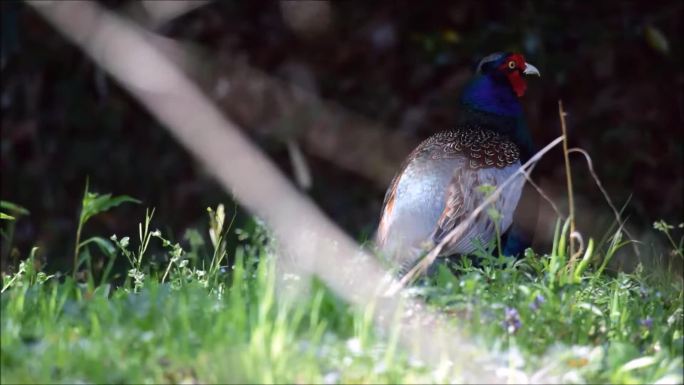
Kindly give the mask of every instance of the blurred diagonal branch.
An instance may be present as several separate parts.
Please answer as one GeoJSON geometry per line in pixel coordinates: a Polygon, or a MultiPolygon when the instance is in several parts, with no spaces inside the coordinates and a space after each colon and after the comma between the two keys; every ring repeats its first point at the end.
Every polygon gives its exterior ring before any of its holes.
{"type": "Polygon", "coordinates": [[[307,153],[330,162],[345,170],[367,178],[377,187],[384,190],[403,160],[419,142],[417,138],[400,134],[390,130],[375,122],[336,103],[322,100],[316,93],[299,85],[276,78],[247,64],[238,52],[224,52],[210,53],[197,46],[183,45],[174,40],[155,34],[149,34],[148,38],[200,85],[206,94],[212,97],[221,110],[243,127],[263,136],[282,139],[284,143],[295,139],[307,153]]]}
{"type": "Polygon", "coordinates": [[[339,167],[367,178],[382,190],[386,187],[403,160],[419,142],[416,138],[405,136],[389,130],[378,124],[333,102],[323,101],[314,93],[299,86],[272,77],[248,65],[240,59],[226,58],[218,62],[215,73],[203,82],[205,89],[212,92],[221,108],[244,126],[270,136],[291,136],[298,140],[308,153],[334,163],[339,167]],[[226,86],[217,87],[218,83],[226,86]]]}
{"type": "MultiPolygon", "coordinates": [[[[399,134],[376,123],[335,103],[323,100],[314,92],[294,83],[281,80],[248,65],[238,53],[221,51],[217,53],[204,52],[202,48],[193,46],[194,55],[187,55],[188,46],[162,36],[150,34],[149,38],[197,82],[207,94],[212,96],[223,111],[243,127],[255,131],[264,136],[280,138],[290,147],[294,141],[301,144],[308,153],[326,160],[346,170],[369,179],[380,189],[386,188],[402,161],[419,142],[416,138],[399,134]]],[[[209,2],[207,1],[143,1],[127,11],[138,21],[149,28],[154,29],[170,20],[209,2]]],[[[281,1],[280,5],[284,20],[296,31],[309,35],[322,29],[321,20],[312,19],[313,15],[322,15],[326,25],[330,23],[330,5],[326,2],[295,2],[281,1]]]]}
{"type": "Polygon", "coordinates": [[[100,8],[95,2],[50,2],[30,1],[31,5],[60,31],[79,46],[138,100],[171,132],[173,136],[210,170],[224,188],[232,193],[250,211],[264,219],[275,235],[280,247],[295,258],[304,271],[317,274],[340,296],[357,305],[376,304],[376,321],[386,328],[403,301],[411,308],[413,315],[402,322],[402,342],[416,346],[415,352],[428,362],[436,362],[446,354],[454,365],[468,365],[463,374],[466,381],[492,383],[501,383],[505,377],[496,372],[495,358],[463,338],[456,329],[445,324],[439,316],[425,309],[421,303],[407,298],[381,297],[384,287],[394,281],[367,255],[360,251],[357,245],[319,211],[310,200],[300,194],[266,157],[242,134],[234,123],[224,117],[205,95],[166,57],[150,42],[148,34],[132,23],[100,8]]]}
{"type": "Polygon", "coordinates": [[[125,12],[132,18],[148,28],[154,30],[179,17],[198,8],[210,3],[212,0],[142,0],[129,3],[125,12]]]}

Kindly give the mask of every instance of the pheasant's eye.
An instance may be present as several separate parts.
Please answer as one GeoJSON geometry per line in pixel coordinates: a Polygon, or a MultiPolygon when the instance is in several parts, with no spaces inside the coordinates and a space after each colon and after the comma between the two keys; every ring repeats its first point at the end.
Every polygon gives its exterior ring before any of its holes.
{"type": "Polygon", "coordinates": [[[514,69],[516,68],[516,64],[515,61],[509,61],[508,64],[508,68],[510,69],[514,69]]]}

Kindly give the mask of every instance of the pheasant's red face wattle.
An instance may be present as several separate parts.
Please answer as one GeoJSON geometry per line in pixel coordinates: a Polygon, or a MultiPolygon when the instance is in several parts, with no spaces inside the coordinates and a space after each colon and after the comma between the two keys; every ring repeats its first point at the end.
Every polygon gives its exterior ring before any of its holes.
{"type": "Polygon", "coordinates": [[[519,97],[523,97],[527,87],[525,80],[523,78],[523,73],[526,68],[526,63],[524,57],[519,54],[512,54],[506,58],[506,60],[499,66],[499,70],[505,74],[509,81],[515,93],[519,97]]]}

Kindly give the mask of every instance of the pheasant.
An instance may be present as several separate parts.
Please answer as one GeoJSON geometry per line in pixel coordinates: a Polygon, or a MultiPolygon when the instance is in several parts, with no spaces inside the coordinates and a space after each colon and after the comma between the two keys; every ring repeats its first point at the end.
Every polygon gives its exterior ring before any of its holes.
{"type": "MultiPolygon", "coordinates": [[[[533,144],[519,99],[524,95],[527,87],[524,75],[540,75],[538,70],[517,53],[495,53],[485,57],[478,63],[475,75],[465,87],[460,99],[460,111],[455,128],[435,134],[420,144],[407,158],[386,192],[375,241],[380,251],[403,269],[410,267],[426,249],[441,241],[450,231],[467,218],[486,197],[486,192],[479,186],[488,185],[497,187],[510,177],[533,153],[533,144]]],[[[479,244],[487,245],[496,235],[495,221],[483,210],[468,226],[461,237],[451,240],[442,251],[441,256],[473,254],[479,244]]],[[[498,223],[500,233],[505,232],[511,225],[524,186],[524,176],[518,175],[492,204],[501,216],[498,223]]]]}

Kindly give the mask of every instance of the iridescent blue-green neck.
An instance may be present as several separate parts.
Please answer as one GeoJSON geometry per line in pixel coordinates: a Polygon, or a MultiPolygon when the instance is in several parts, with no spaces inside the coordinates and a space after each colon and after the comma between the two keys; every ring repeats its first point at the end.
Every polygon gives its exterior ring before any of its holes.
{"type": "Polygon", "coordinates": [[[533,149],[532,140],[528,129],[520,102],[505,78],[500,79],[492,75],[479,74],[466,85],[461,97],[461,106],[458,120],[459,124],[478,126],[504,134],[513,140],[520,148],[523,162],[532,155],[533,149]]]}
{"type": "Polygon", "coordinates": [[[519,117],[523,115],[523,110],[518,98],[514,93],[508,80],[503,76],[499,74],[478,74],[466,85],[461,97],[461,103],[473,109],[504,117],[519,117]]]}

